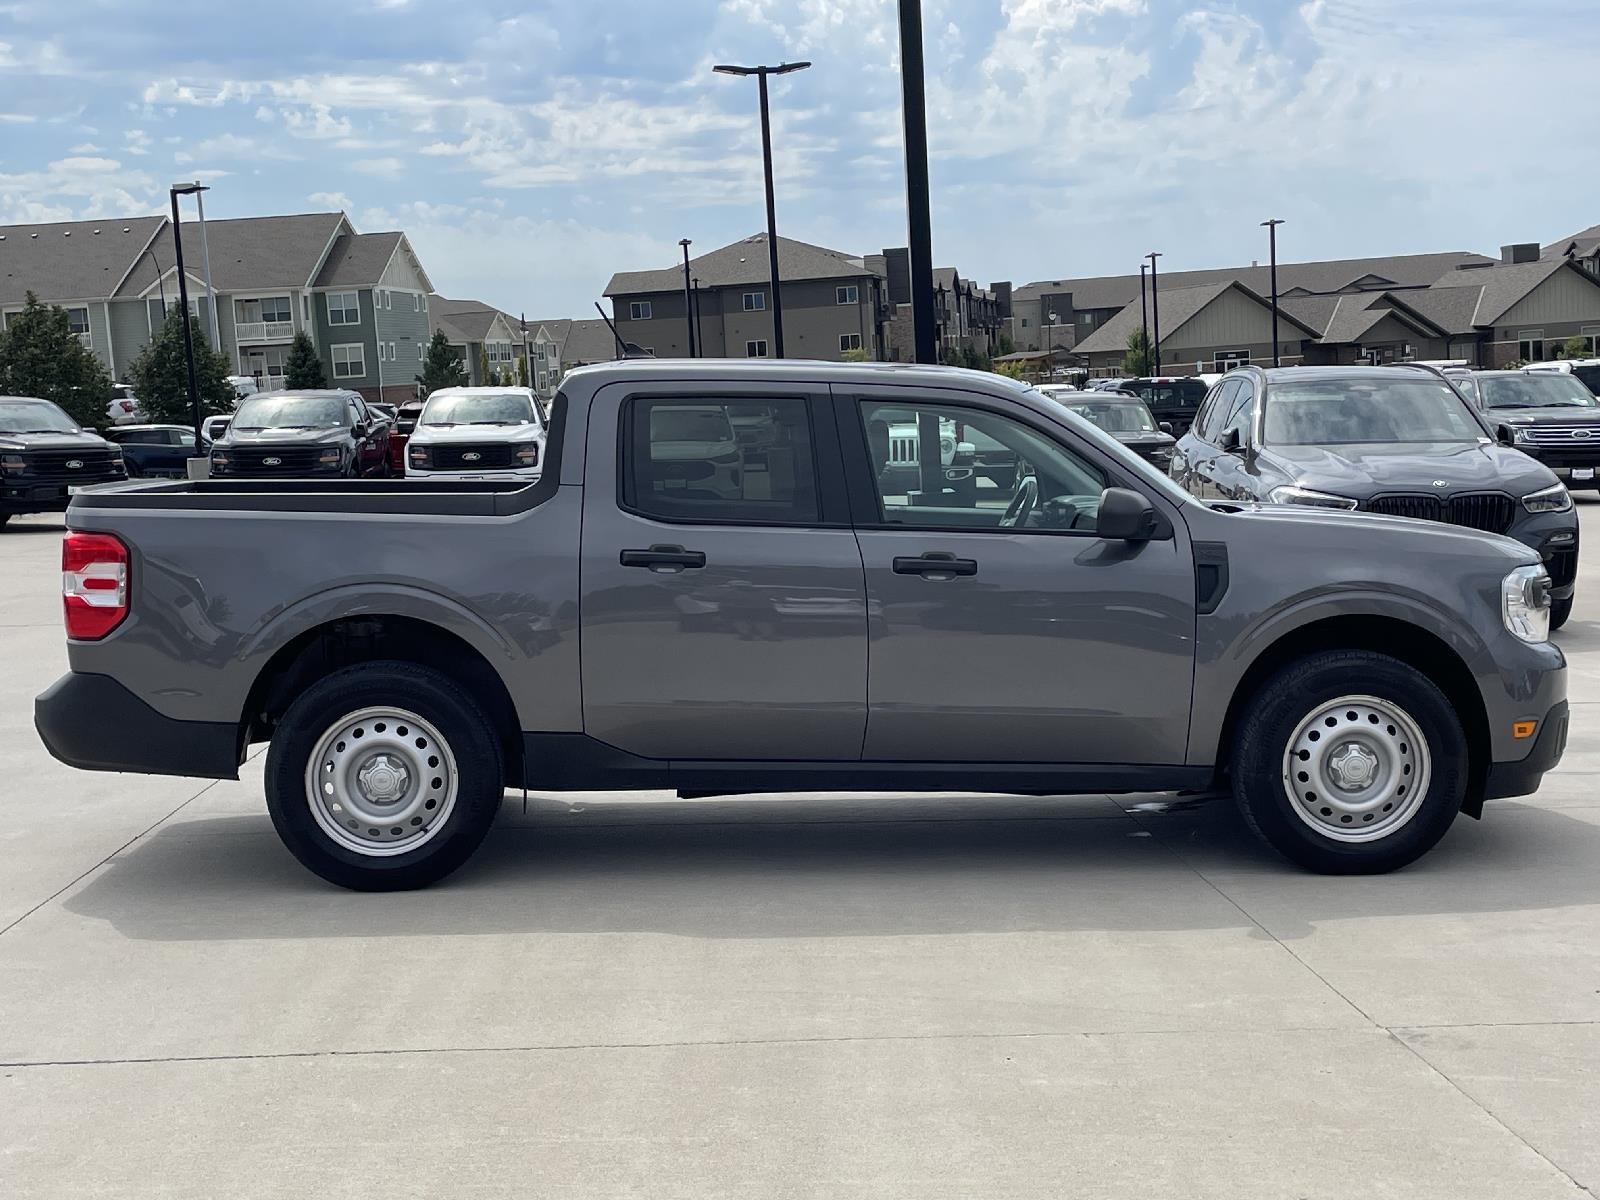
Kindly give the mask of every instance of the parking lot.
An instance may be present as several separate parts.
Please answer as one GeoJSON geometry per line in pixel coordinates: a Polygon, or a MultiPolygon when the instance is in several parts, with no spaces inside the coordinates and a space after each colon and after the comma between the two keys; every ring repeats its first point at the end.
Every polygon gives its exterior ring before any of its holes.
{"type": "MultiPolygon", "coordinates": [[[[431,891],[361,895],[326,886],[289,858],[263,810],[259,752],[236,784],[77,772],[51,761],[32,732],[32,698],[66,668],[58,591],[60,517],[24,517],[0,537],[0,817],[0,1196],[809,1196],[1556,1197],[1600,1194],[1600,601],[1600,567],[1591,549],[1572,622],[1556,636],[1571,660],[1572,742],[1538,797],[1494,802],[1411,868],[1387,877],[1326,878],[1300,873],[1254,842],[1227,801],[1165,797],[827,796],[678,800],[666,795],[508,795],[498,826],[470,866],[431,891]]],[[[1600,501],[1579,499],[1588,544],[1600,547],[1600,501]]]]}

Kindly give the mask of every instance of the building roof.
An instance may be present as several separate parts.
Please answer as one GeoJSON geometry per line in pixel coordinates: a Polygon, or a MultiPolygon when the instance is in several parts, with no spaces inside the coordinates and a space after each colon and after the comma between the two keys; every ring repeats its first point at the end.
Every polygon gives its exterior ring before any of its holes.
{"type": "MultiPolygon", "coordinates": [[[[1237,281],[1224,281],[1197,287],[1160,288],[1161,342],[1165,342],[1197,314],[1226,292],[1235,290],[1269,310],[1269,301],[1237,281]]],[[[1127,305],[1074,347],[1075,353],[1102,353],[1125,350],[1130,333],[1141,326],[1143,317],[1136,293],[1133,303],[1127,305]]],[[[1313,338],[1318,336],[1318,330],[1307,326],[1280,304],[1280,321],[1313,338]]]]}
{"type": "Polygon", "coordinates": [[[452,300],[436,294],[430,294],[429,301],[430,324],[434,330],[442,330],[453,344],[481,343],[487,339],[495,322],[505,319],[505,314],[493,306],[474,300],[452,300]]]}
{"type": "MultiPolygon", "coordinates": [[[[690,277],[699,279],[701,287],[719,287],[769,283],[770,271],[766,233],[759,233],[689,260],[690,277]]],[[[860,257],[779,236],[778,245],[780,281],[858,278],[872,274],[860,257]]],[[[682,263],[658,270],[616,272],[602,294],[608,297],[678,291],[684,287],[682,263]]]]}
{"type": "Polygon", "coordinates": [[[1553,258],[1569,256],[1581,258],[1593,256],[1600,247],[1600,224],[1579,231],[1544,247],[1541,256],[1545,258],[1553,258]]]}
{"type": "Polygon", "coordinates": [[[1477,297],[1470,319],[1472,326],[1482,327],[1491,326],[1511,308],[1558,271],[1570,269],[1594,286],[1600,286],[1596,280],[1567,259],[1558,257],[1525,263],[1496,265],[1488,268],[1451,271],[1440,278],[1429,291],[1464,290],[1477,297]]]}
{"type": "MultiPolygon", "coordinates": [[[[1299,289],[1312,294],[1331,294],[1349,290],[1384,290],[1390,287],[1427,287],[1443,273],[1467,262],[1490,264],[1495,260],[1468,252],[1437,253],[1278,264],[1279,296],[1299,289]]],[[[1044,294],[1070,293],[1075,310],[1120,308],[1140,298],[1140,275],[1035,281],[1013,290],[1013,301],[1037,299],[1044,294]]],[[[1159,276],[1163,294],[1168,286],[1182,288],[1237,281],[1255,293],[1269,296],[1271,289],[1269,266],[1254,265],[1194,271],[1161,272],[1159,276]]]]}
{"type": "Polygon", "coordinates": [[[316,287],[342,286],[371,287],[380,280],[396,249],[404,239],[404,235],[397,231],[363,234],[341,233],[335,242],[316,280],[316,287]]]}
{"type": "Polygon", "coordinates": [[[566,364],[579,364],[611,361],[617,359],[616,342],[610,328],[604,320],[595,318],[570,320],[561,350],[561,361],[566,364]]]}
{"type": "MultiPolygon", "coordinates": [[[[342,212],[209,220],[205,224],[214,284],[219,292],[307,286],[337,232],[352,232],[342,212]]],[[[157,278],[175,268],[170,222],[165,221],[150,248],[139,259],[116,295],[120,297],[137,296],[157,283],[157,278]]],[[[183,222],[186,271],[199,280],[204,270],[198,222],[183,222]]]]}
{"type": "Polygon", "coordinates": [[[104,299],[109,296],[165,219],[156,215],[127,218],[0,226],[0,303],[22,303],[30,289],[43,301],[104,299]]]}

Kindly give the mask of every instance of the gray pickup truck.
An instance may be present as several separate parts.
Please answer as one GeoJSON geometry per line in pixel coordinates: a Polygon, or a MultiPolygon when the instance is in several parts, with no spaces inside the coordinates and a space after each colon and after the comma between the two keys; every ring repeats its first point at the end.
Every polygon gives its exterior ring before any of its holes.
{"type": "Polygon", "coordinates": [[[81,768],[234,779],[250,745],[267,741],[267,807],[288,848],[311,870],[344,887],[377,890],[425,886],[461,865],[485,836],[506,789],[671,789],[685,795],[814,790],[966,790],[1036,794],[1202,789],[1227,779],[1250,826],[1286,857],[1317,872],[1364,873],[1399,868],[1432,847],[1461,811],[1477,817],[1486,799],[1530,793],[1561,755],[1567,730],[1564,655],[1548,641],[1549,582],[1535,552],[1505,537],[1404,518],[1270,506],[1209,504],[1190,496],[1099,429],[1025,386],[994,375],[920,366],[645,360],[585,368],[569,374],[553,407],[545,472],[539,483],[217,481],[107,485],[75,496],[62,563],[71,671],[36,700],[36,727],[55,756],[81,768]],[[1014,453],[1016,476],[960,503],[943,488],[939,433],[955,421],[1014,453]],[[763,415],[759,455],[732,459],[721,441],[696,459],[673,430],[709,408],[763,415]],[[869,433],[886,419],[915,420],[926,459],[909,475],[869,433]]]}

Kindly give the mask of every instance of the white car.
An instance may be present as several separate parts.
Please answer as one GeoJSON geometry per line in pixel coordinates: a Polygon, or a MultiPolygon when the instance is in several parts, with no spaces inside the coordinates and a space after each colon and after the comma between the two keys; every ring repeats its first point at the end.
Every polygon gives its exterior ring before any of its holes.
{"type": "Polygon", "coordinates": [[[214,415],[204,418],[202,424],[202,435],[208,442],[217,440],[225,433],[233,418],[232,415],[214,415]]]}
{"type": "Polygon", "coordinates": [[[227,381],[235,392],[236,402],[256,394],[261,390],[258,383],[254,376],[242,375],[240,376],[228,376],[227,381]]]}
{"type": "Polygon", "coordinates": [[[131,386],[127,384],[114,384],[113,389],[113,396],[108,404],[107,417],[111,424],[118,425],[138,423],[144,418],[136,397],[131,386]]]}
{"type": "Polygon", "coordinates": [[[430,395],[406,444],[405,477],[462,480],[536,481],[542,474],[547,433],[546,415],[532,389],[511,387],[464,387],[441,389],[430,395]]]}
{"type": "Polygon", "coordinates": [[[1600,359],[1593,358],[1567,359],[1528,363],[1521,369],[1531,372],[1555,372],[1574,375],[1593,393],[1600,396],[1600,359]]]}

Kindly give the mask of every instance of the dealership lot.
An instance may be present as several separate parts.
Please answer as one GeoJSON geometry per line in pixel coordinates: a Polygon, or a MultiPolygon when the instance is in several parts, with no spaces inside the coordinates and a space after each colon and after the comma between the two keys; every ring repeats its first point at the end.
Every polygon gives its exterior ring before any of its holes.
{"type": "MultiPolygon", "coordinates": [[[[475,862],[430,892],[361,896],[321,884],[283,850],[263,811],[258,754],[237,784],[76,773],[48,759],[31,731],[31,698],[66,668],[57,591],[60,518],[32,517],[0,536],[0,756],[9,769],[0,818],[0,1195],[199,1195],[569,1195],[965,1195],[1559,1197],[1600,1190],[1600,735],[1600,567],[1584,567],[1573,621],[1556,638],[1569,654],[1574,733],[1564,762],[1537,797],[1491,803],[1485,822],[1464,820],[1420,863],[1389,877],[1334,879],[1302,874],[1250,840],[1228,803],[1154,797],[814,797],[682,801],[662,796],[512,796],[475,862]]],[[[1600,502],[1579,501],[1589,541],[1600,538],[1600,502]]]]}

